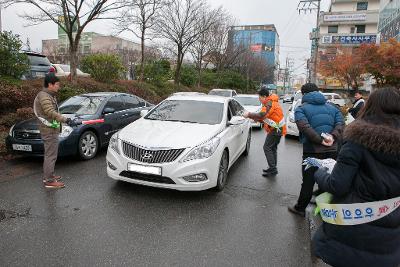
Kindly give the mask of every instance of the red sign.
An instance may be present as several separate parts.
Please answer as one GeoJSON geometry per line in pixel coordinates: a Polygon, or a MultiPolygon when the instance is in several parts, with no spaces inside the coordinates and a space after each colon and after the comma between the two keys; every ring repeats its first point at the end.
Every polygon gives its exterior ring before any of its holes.
{"type": "Polygon", "coordinates": [[[251,51],[254,52],[261,52],[262,50],[262,45],[251,45],[250,48],[251,51]]]}

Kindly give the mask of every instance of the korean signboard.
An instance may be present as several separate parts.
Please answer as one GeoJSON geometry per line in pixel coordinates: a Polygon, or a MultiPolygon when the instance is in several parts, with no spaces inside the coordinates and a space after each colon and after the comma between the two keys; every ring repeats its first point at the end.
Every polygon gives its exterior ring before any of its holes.
{"type": "Polygon", "coordinates": [[[339,44],[343,45],[348,44],[375,44],[377,40],[377,36],[375,35],[364,35],[362,36],[322,36],[321,41],[322,44],[339,44]]]}
{"type": "Polygon", "coordinates": [[[329,22],[349,21],[365,21],[367,18],[367,14],[363,13],[365,14],[346,14],[328,15],[324,15],[324,21],[329,22]]]}

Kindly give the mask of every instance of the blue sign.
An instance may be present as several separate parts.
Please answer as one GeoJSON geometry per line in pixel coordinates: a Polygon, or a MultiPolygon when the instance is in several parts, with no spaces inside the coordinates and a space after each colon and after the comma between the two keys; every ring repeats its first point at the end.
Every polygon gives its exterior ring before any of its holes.
{"type": "Polygon", "coordinates": [[[332,44],[375,44],[377,40],[377,36],[375,35],[365,35],[363,36],[332,36],[332,44]]]}

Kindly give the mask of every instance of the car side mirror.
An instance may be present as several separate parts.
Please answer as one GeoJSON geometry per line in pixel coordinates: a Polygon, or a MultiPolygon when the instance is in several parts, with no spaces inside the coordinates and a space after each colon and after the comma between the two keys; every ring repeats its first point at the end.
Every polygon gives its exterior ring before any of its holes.
{"type": "Polygon", "coordinates": [[[142,117],[146,116],[149,112],[149,110],[143,110],[140,112],[140,116],[142,117]]]}
{"type": "Polygon", "coordinates": [[[235,116],[228,122],[228,126],[235,125],[239,125],[244,123],[246,119],[244,117],[240,116],[235,116]]]}
{"type": "Polygon", "coordinates": [[[103,110],[103,114],[105,115],[115,113],[115,109],[113,108],[106,108],[103,110]]]}

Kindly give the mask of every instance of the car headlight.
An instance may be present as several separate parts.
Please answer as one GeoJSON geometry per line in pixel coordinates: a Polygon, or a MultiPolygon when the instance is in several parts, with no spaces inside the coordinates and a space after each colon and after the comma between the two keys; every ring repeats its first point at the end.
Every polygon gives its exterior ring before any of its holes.
{"type": "Polygon", "coordinates": [[[9,136],[13,137],[13,130],[15,126],[15,124],[13,125],[12,126],[9,131],[9,136]]]}
{"type": "Polygon", "coordinates": [[[120,154],[120,151],[118,146],[118,142],[119,132],[116,133],[112,136],[110,140],[109,147],[115,151],[116,153],[120,154]]]}
{"type": "Polygon", "coordinates": [[[219,137],[215,137],[210,140],[192,149],[186,156],[182,161],[185,162],[198,159],[202,159],[209,158],[216,150],[220,142],[220,138],[219,137]]]}
{"type": "Polygon", "coordinates": [[[62,125],[62,130],[60,134],[59,133],[59,137],[64,138],[68,137],[69,136],[70,136],[73,131],[73,128],[67,125],[62,124],[64,125],[62,125]]]}

